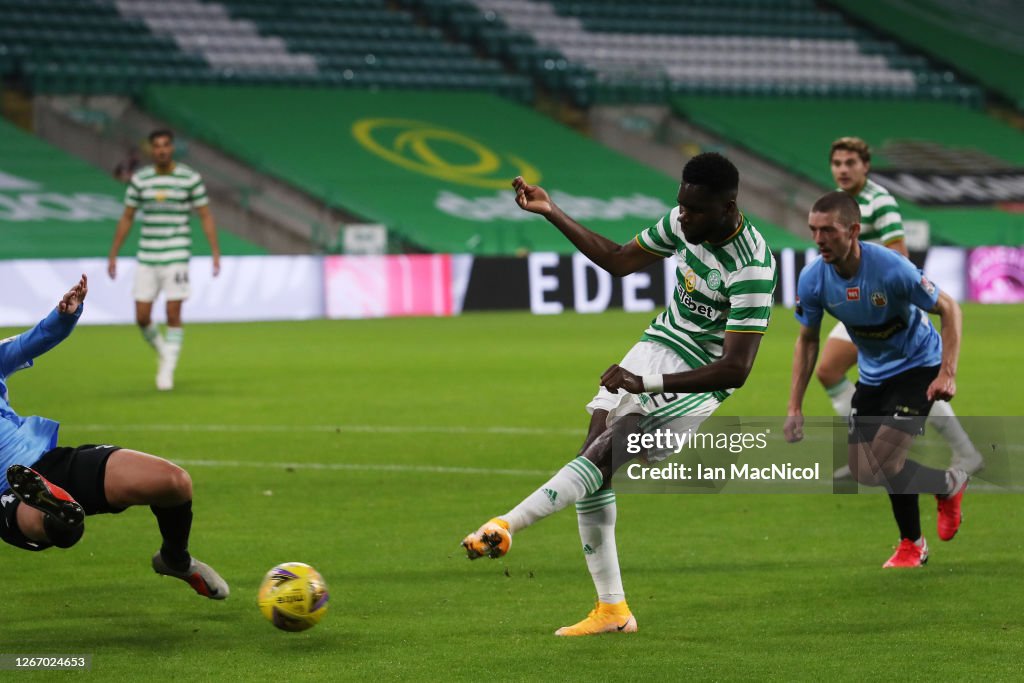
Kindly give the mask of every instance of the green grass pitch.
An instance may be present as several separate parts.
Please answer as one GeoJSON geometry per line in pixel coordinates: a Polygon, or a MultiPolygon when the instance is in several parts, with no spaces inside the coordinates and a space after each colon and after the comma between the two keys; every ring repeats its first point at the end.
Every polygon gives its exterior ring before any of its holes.
{"type": "MultiPolygon", "coordinates": [[[[153,388],[154,357],[130,327],[81,327],[65,344],[10,380],[11,400],[21,414],[43,414],[62,421],[61,444],[116,443],[183,462],[196,484],[192,552],[222,572],[234,591],[226,602],[205,601],[180,582],[153,574],[148,560],[160,543],[154,519],[146,508],[89,519],[85,539],[72,549],[32,553],[0,547],[6,582],[0,652],[93,654],[91,677],[101,680],[617,680],[842,679],[1019,680],[1024,674],[1022,516],[1017,495],[967,495],[965,527],[953,543],[940,543],[934,533],[934,506],[922,498],[922,522],[933,548],[930,566],[918,571],[881,571],[896,537],[886,498],[877,496],[750,496],[620,495],[618,539],[625,586],[641,630],[635,635],[558,640],[551,632],[586,615],[594,600],[571,509],[518,534],[508,557],[468,563],[457,542],[487,518],[507,510],[575,454],[588,421],[584,409],[602,371],[626,352],[651,316],[611,313],[597,316],[466,315],[458,318],[189,326],[175,392],[160,395],[153,388]],[[331,589],[330,611],[321,626],[301,634],[280,633],[262,618],[254,603],[263,572],[282,561],[306,561],[322,571],[331,589]]],[[[956,409],[963,415],[1024,415],[1018,335],[1023,308],[967,306],[956,409]]],[[[796,323],[779,309],[747,385],[722,406],[720,414],[779,415],[785,411],[796,323]]],[[[809,392],[807,414],[829,414],[825,396],[815,385],[809,392]]]]}

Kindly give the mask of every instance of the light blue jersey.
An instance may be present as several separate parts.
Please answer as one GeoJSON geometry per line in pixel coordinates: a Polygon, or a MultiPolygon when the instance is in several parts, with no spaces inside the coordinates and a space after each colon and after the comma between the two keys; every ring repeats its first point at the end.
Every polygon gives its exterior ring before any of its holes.
{"type": "Polygon", "coordinates": [[[8,467],[13,464],[31,466],[39,460],[43,454],[56,446],[59,423],[39,416],[20,417],[8,403],[7,379],[13,372],[33,366],[33,359],[55,347],[72,332],[84,308],[80,304],[75,314],[71,315],[60,314],[55,308],[48,316],[30,330],[0,342],[0,494],[8,489],[5,473],[8,467]]]}
{"type": "Polygon", "coordinates": [[[796,315],[797,321],[810,328],[819,328],[825,311],[844,323],[858,351],[859,382],[875,386],[896,375],[913,368],[935,366],[941,363],[942,345],[940,336],[925,312],[934,308],[938,298],[938,289],[907,259],[895,251],[878,245],[861,242],[861,266],[851,279],[844,279],[835,268],[820,258],[804,268],[798,280],[796,315]]]}

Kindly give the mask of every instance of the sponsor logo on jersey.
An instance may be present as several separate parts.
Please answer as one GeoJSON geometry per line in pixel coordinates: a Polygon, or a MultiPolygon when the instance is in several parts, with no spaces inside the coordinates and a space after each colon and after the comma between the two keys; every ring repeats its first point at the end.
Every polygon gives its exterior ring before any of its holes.
{"type": "Polygon", "coordinates": [[[696,274],[692,270],[688,270],[684,276],[685,292],[690,293],[694,291],[696,287],[696,274]]]}
{"type": "Polygon", "coordinates": [[[846,289],[846,301],[860,301],[860,291],[859,287],[851,287],[846,289]]]}
{"type": "Polygon", "coordinates": [[[712,269],[708,274],[706,281],[709,289],[713,291],[718,291],[722,283],[722,280],[720,271],[716,269],[712,269]]]}
{"type": "Polygon", "coordinates": [[[908,328],[908,323],[903,318],[897,317],[893,317],[883,323],[876,325],[853,326],[847,325],[847,328],[851,335],[864,339],[879,340],[887,340],[908,328]]]}
{"type": "Polygon", "coordinates": [[[876,291],[871,294],[871,301],[875,306],[880,307],[884,307],[887,303],[887,299],[884,293],[880,291],[876,291]]]}
{"type": "Polygon", "coordinates": [[[715,313],[714,307],[696,302],[693,298],[687,295],[682,298],[682,304],[689,310],[697,314],[710,319],[714,317],[715,313]]]}
{"type": "Polygon", "coordinates": [[[925,292],[930,295],[934,295],[935,291],[935,285],[929,281],[927,277],[922,276],[921,281],[921,285],[925,292]]]}
{"type": "Polygon", "coordinates": [[[715,309],[711,305],[699,303],[690,296],[689,290],[685,291],[681,285],[677,285],[677,292],[680,306],[685,308],[692,312],[707,318],[713,319],[715,315],[715,309]]]}

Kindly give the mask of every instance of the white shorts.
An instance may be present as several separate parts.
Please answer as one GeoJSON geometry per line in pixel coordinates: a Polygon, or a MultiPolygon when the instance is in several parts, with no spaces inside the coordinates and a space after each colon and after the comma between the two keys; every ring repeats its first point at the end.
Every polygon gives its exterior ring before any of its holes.
{"type": "Polygon", "coordinates": [[[827,339],[835,339],[849,343],[853,343],[848,331],[846,328],[844,323],[838,322],[828,335],[827,339]]]}
{"type": "Polygon", "coordinates": [[[139,263],[136,269],[133,290],[133,296],[136,301],[147,302],[153,302],[162,291],[168,301],[182,301],[189,297],[190,292],[188,262],[180,262],[157,266],[139,263]]]}
{"type": "MultiPolygon", "coordinates": [[[[664,392],[659,394],[631,394],[621,389],[615,394],[600,386],[598,393],[586,407],[589,414],[599,409],[608,411],[607,426],[611,425],[625,415],[643,415],[653,418],[651,425],[669,429],[681,434],[691,429],[695,431],[706,418],[711,416],[721,403],[712,393],[689,394],[664,392]]],[[[679,355],[666,346],[652,341],[641,341],[634,345],[618,365],[637,375],[682,373],[692,370],[679,355]]],[[[654,461],[663,459],[672,453],[666,453],[649,460],[654,461]]]]}

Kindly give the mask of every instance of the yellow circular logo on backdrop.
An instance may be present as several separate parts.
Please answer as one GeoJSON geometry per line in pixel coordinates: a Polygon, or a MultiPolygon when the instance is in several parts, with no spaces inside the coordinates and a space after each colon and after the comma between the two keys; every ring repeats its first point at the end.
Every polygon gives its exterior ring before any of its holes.
{"type": "Polygon", "coordinates": [[[352,135],[366,149],[392,163],[408,170],[455,183],[493,189],[508,189],[513,176],[520,175],[530,184],[536,184],[541,178],[540,172],[520,157],[508,154],[502,156],[471,137],[425,122],[413,120],[380,118],[358,120],[352,127],[352,135]]]}

